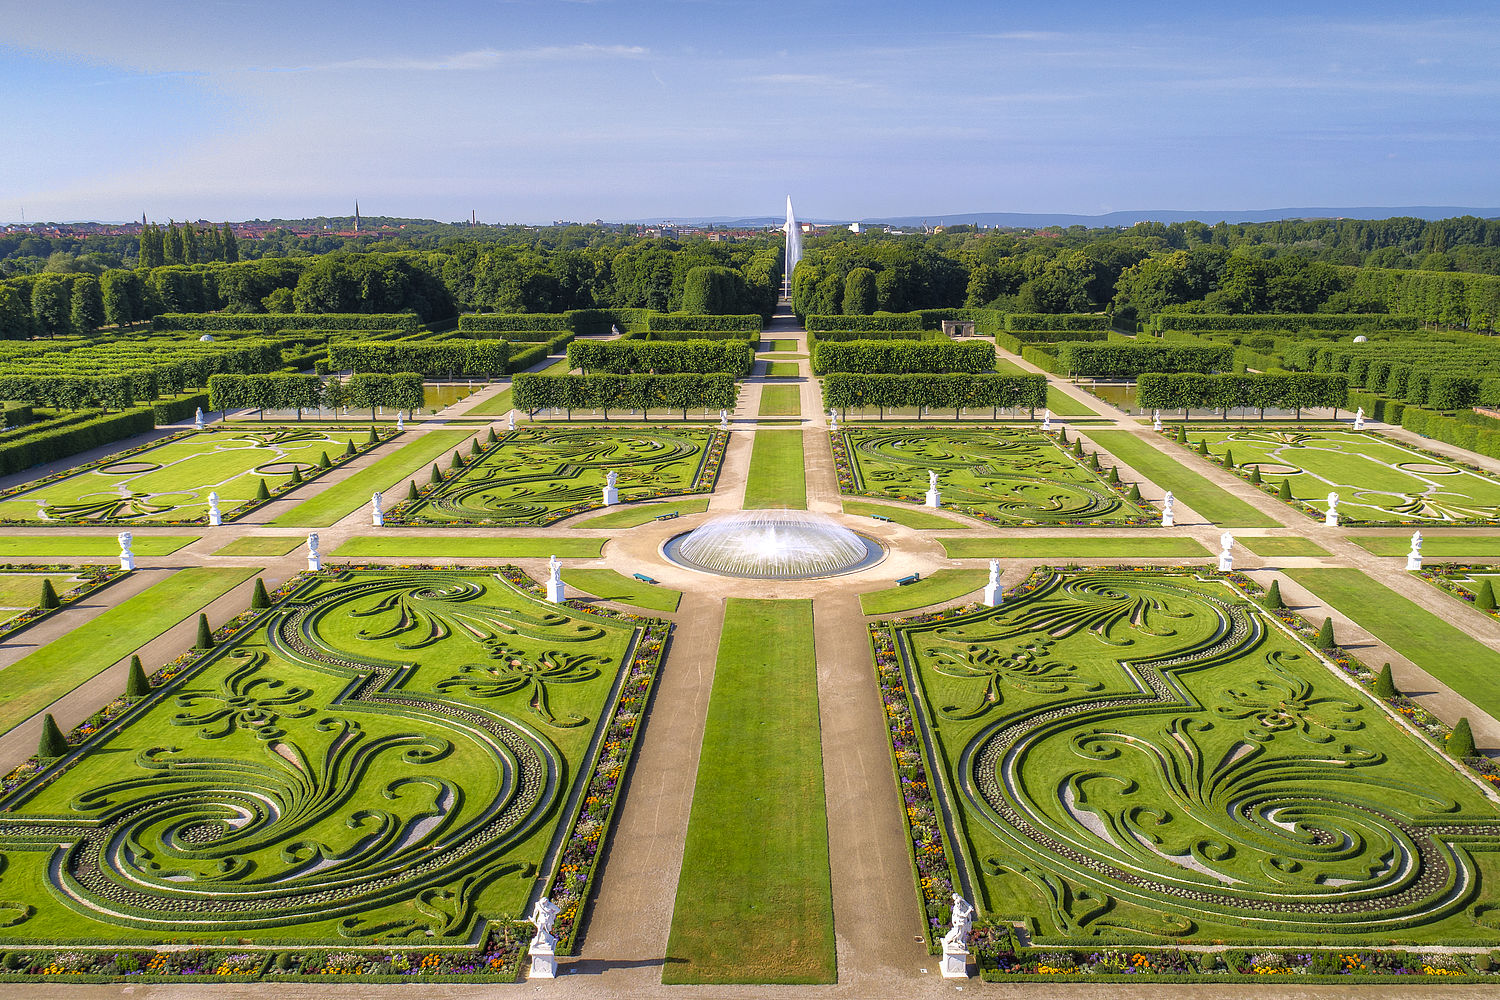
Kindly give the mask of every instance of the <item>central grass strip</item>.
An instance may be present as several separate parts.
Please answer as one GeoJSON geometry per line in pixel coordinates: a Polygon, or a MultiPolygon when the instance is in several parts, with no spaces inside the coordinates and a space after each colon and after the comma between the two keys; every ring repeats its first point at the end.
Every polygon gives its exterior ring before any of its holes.
{"type": "Polygon", "coordinates": [[[755,433],[743,509],[779,507],[806,509],[806,493],[802,430],[760,430],[755,433]]]}
{"type": "MultiPolygon", "coordinates": [[[[0,536],[0,558],[10,559],[43,557],[50,558],[98,556],[118,557],[119,546],[114,534],[84,536],[51,534],[44,536],[0,536]]],[[[198,540],[198,536],[160,535],[135,534],[132,549],[137,556],[161,556],[168,555],[198,540]]]]}
{"type": "Polygon", "coordinates": [[[1466,633],[1365,575],[1361,570],[1348,568],[1285,569],[1286,575],[1311,590],[1319,599],[1337,609],[1477,707],[1494,716],[1500,716],[1500,690],[1494,683],[1500,672],[1500,654],[1466,633]]]}
{"type": "Polygon", "coordinates": [[[267,536],[245,536],[236,539],[225,546],[215,551],[214,555],[265,557],[277,557],[286,555],[305,543],[304,537],[267,536]]]}
{"type": "Polygon", "coordinates": [[[763,416],[800,416],[800,387],[796,385],[765,385],[762,390],[758,415],[763,416]]]}
{"type": "Polygon", "coordinates": [[[983,587],[988,579],[988,570],[941,569],[913,584],[859,595],[863,613],[867,615],[886,615],[950,601],[983,587]]]}
{"type": "MultiPolygon", "coordinates": [[[[1500,558],[1500,538],[1492,536],[1425,535],[1422,550],[1424,557],[1440,557],[1467,560],[1500,558]]],[[[1349,540],[1377,556],[1405,556],[1410,548],[1410,535],[1394,536],[1348,536],[1349,540]]]]}
{"type": "Polygon", "coordinates": [[[176,573],[0,671],[0,733],[9,730],[204,607],[260,571],[258,567],[244,568],[189,568],[176,573]]]}
{"type": "Polygon", "coordinates": [[[680,591],[645,583],[610,569],[564,569],[561,575],[567,585],[607,601],[618,602],[656,611],[671,612],[677,609],[682,595],[680,591]]]}
{"type": "Polygon", "coordinates": [[[1253,554],[1264,557],[1300,557],[1305,556],[1318,557],[1329,556],[1329,552],[1318,544],[1308,539],[1295,537],[1269,537],[1241,536],[1236,539],[1253,554]]]}
{"type": "Polygon", "coordinates": [[[465,411],[464,416],[502,416],[514,408],[512,390],[508,388],[481,403],[465,411]]]}
{"type": "Polygon", "coordinates": [[[888,518],[895,523],[916,529],[933,530],[963,530],[971,528],[970,524],[948,519],[925,511],[907,507],[885,506],[877,504],[845,500],[842,505],[846,514],[869,517],[877,515],[888,518]]]}
{"type": "Polygon", "coordinates": [[[395,535],[353,537],[335,549],[332,555],[337,558],[358,558],[379,557],[402,558],[541,558],[555,554],[561,558],[598,558],[607,539],[576,536],[552,537],[474,537],[395,535]]]}
{"type": "Polygon", "coordinates": [[[647,523],[664,514],[675,512],[683,515],[703,512],[708,509],[709,497],[698,497],[630,505],[568,526],[595,529],[603,528],[632,527],[647,523]]]}
{"type": "MultiPolygon", "coordinates": [[[[273,525],[319,527],[332,525],[370,501],[372,492],[389,489],[395,484],[455,449],[474,434],[472,430],[440,430],[426,433],[345,480],[330,487],[271,521],[273,525]]],[[[404,499],[404,495],[390,497],[387,509],[404,499]]]]}
{"type": "Polygon", "coordinates": [[[796,362],[782,361],[768,362],[765,373],[766,377],[787,378],[794,378],[800,376],[800,367],[796,362]]]}
{"type": "Polygon", "coordinates": [[[774,339],[760,341],[759,351],[764,352],[770,351],[775,352],[781,352],[796,351],[798,344],[798,339],[776,338],[774,339]]]}
{"type": "Polygon", "coordinates": [[[1199,542],[1189,537],[1166,538],[1008,537],[957,537],[939,539],[949,558],[1127,558],[1132,560],[1154,558],[1201,558],[1210,554],[1199,542]]]}
{"type": "Polygon", "coordinates": [[[833,983],[837,978],[811,601],[729,599],[727,604],[663,975],[663,983],[833,983]]]}
{"type": "Polygon", "coordinates": [[[1237,527],[1277,527],[1279,523],[1246,502],[1230,494],[1179,462],[1176,457],[1165,453],[1127,431],[1092,431],[1087,435],[1090,440],[1136,470],[1160,488],[1174,493],[1174,497],[1216,525],[1237,527]]]}

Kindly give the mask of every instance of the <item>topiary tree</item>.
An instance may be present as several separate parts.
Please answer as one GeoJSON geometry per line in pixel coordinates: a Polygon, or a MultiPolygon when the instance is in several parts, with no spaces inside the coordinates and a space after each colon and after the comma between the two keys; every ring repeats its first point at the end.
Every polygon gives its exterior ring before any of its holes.
{"type": "Polygon", "coordinates": [[[1475,607],[1487,612],[1496,610],[1496,602],[1492,582],[1486,577],[1481,583],[1475,598],[1475,607]]]}
{"type": "Polygon", "coordinates": [[[256,499],[261,501],[270,500],[271,496],[264,479],[258,479],[256,495],[256,499]]]}
{"type": "Polygon", "coordinates": [[[1082,438],[1074,439],[1072,452],[1073,456],[1080,459],[1084,457],[1082,438]]]}
{"type": "Polygon", "coordinates": [[[346,447],[344,453],[344,457],[352,457],[357,454],[357,450],[351,439],[346,443],[346,447]]]}
{"type": "Polygon", "coordinates": [[[1127,496],[1130,501],[1138,504],[1142,502],[1142,498],[1138,484],[1132,484],[1127,496]]]}
{"type": "Polygon", "coordinates": [[[498,442],[498,438],[492,426],[488,430],[486,440],[488,444],[493,444],[498,442]]]}
{"type": "Polygon", "coordinates": [[[1089,453],[1089,467],[1091,471],[1100,472],[1102,469],[1097,453],[1089,453]]]}
{"type": "Polygon", "coordinates": [[[1234,468],[1235,464],[1233,456],[1232,449],[1226,449],[1223,460],[1226,468],[1234,468]]]}
{"type": "Polygon", "coordinates": [[[257,610],[269,608],[272,602],[261,578],[257,577],[254,586],[250,606],[252,610],[257,610]]]}
{"type": "Polygon", "coordinates": [[[438,465],[434,463],[430,475],[430,482],[434,485],[440,484],[443,480],[442,477],[442,473],[438,465]]]}
{"type": "Polygon", "coordinates": [[[1389,700],[1398,697],[1400,693],[1394,683],[1391,663],[1386,661],[1376,679],[1374,685],[1374,693],[1380,698],[1389,700]]]}
{"type": "Polygon", "coordinates": [[[1447,748],[1450,754],[1461,759],[1474,757],[1478,755],[1470,724],[1467,717],[1461,717],[1454,726],[1447,742],[1447,748]]]}
{"type": "MultiPolygon", "coordinates": [[[[379,438],[378,433],[375,427],[372,425],[369,430],[367,438],[367,444],[373,445],[379,442],[379,438]]],[[[350,443],[352,447],[352,441],[350,443]]]]}
{"type": "Polygon", "coordinates": [[[1250,482],[1255,485],[1261,485],[1262,481],[1262,477],[1259,466],[1252,466],[1249,478],[1250,482]]]}
{"type": "Polygon", "coordinates": [[[1120,485],[1120,479],[1117,467],[1112,466],[1109,471],[1107,477],[1107,481],[1112,485],[1120,485]]]}
{"type": "Polygon", "coordinates": [[[1271,585],[1264,598],[1264,603],[1267,608],[1271,610],[1284,610],[1286,606],[1280,592],[1278,580],[1273,580],[1271,585]]]}
{"type": "Polygon", "coordinates": [[[212,632],[206,614],[200,613],[198,617],[197,634],[194,648],[200,650],[208,650],[214,647],[212,632]]]}
{"type": "Polygon", "coordinates": [[[1205,457],[1209,455],[1209,451],[1206,439],[1199,439],[1196,446],[1197,453],[1205,457]]]}
{"type": "Polygon", "coordinates": [[[138,655],[132,655],[124,693],[126,698],[138,699],[143,697],[150,693],[150,684],[140,659],[138,655]]]}
{"type": "Polygon", "coordinates": [[[38,607],[44,610],[51,610],[59,608],[61,603],[50,578],[43,578],[38,599],[38,607]]]}
{"type": "Polygon", "coordinates": [[[1059,445],[1065,445],[1069,443],[1065,428],[1059,428],[1057,439],[1059,445]]]}
{"type": "Polygon", "coordinates": [[[481,453],[481,448],[477,439],[471,442],[470,453],[470,457],[478,457],[481,453]]]}
{"type": "Polygon", "coordinates": [[[465,466],[464,460],[459,452],[455,451],[450,462],[450,471],[462,470],[465,466]]]}
{"type": "Polygon", "coordinates": [[[325,449],[320,454],[317,464],[318,468],[326,470],[332,467],[332,463],[325,449]]]}
{"type": "Polygon", "coordinates": [[[1318,633],[1315,643],[1316,647],[1322,650],[1333,649],[1336,645],[1331,617],[1326,617],[1318,633]]]}
{"type": "Polygon", "coordinates": [[[66,755],[69,749],[65,736],[56,722],[52,714],[48,713],[44,717],[42,724],[42,730],[39,741],[38,756],[44,759],[54,759],[66,755]]]}
{"type": "Polygon", "coordinates": [[[1289,479],[1284,479],[1278,491],[1278,499],[1285,501],[1290,501],[1294,499],[1289,479]]]}
{"type": "Polygon", "coordinates": [[[297,485],[303,483],[303,478],[300,470],[300,466],[294,465],[290,480],[291,485],[297,485]]]}
{"type": "Polygon", "coordinates": [[[414,480],[408,481],[407,501],[414,501],[418,499],[418,491],[414,480]]]}
{"type": "Polygon", "coordinates": [[[1179,426],[1177,429],[1176,438],[1178,442],[1184,445],[1188,443],[1188,438],[1186,428],[1186,424],[1179,426]]]}

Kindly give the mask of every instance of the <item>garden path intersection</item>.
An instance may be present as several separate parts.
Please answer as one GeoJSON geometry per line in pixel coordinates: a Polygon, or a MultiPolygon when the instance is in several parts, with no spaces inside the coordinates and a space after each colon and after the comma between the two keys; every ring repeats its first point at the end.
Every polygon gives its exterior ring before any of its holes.
{"type": "MultiPolygon", "coordinates": [[[[365,878],[442,825],[512,824],[518,855],[551,860],[584,764],[612,738],[602,724],[626,689],[645,634],[631,624],[576,611],[556,616],[473,568],[515,564],[536,582],[548,578],[546,540],[597,543],[597,555],[562,555],[563,569],[612,570],[684,594],[675,611],[644,610],[570,591],[584,603],[672,623],[616,809],[572,953],[557,980],[509,985],[265,982],[214,986],[213,995],[347,996],[772,997],[939,996],[959,989],[938,976],[908,852],[911,769],[891,746],[891,677],[928,721],[910,730],[950,772],[930,774],[934,829],[969,831],[944,837],[964,884],[1005,915],[1038,906],[1042,927],[1103,921],[1135,928],[1162,897],[1197,899],[1205,937],[1233,937],[1235,921],[1270,920],[1263,892],[1353,901],[1339,913],[1382,912],[1372,898],[1419,913],[1444,894],[1422,876],[1500,880],[1493,852],[1448,850],[1452,839],[1500,839],[1500,804],[1243,596],[1276,583],[1285,602],[1315,624],[1329,617],[1341,645],[1367,664],[1391,663],[1397,686],[1442,723],[1468,718],[1480,748],[1500,748],[1500,719],[1449,686],[1441,659],[1416,662],[1378,608],[1323,603],[1321,570],[1350,569],[1500,656],[1500,622],[1405,569],[1403,556],[1379,556],[1299,509],[1058,377],[1048,385],[1099,415],[1055,420],[1068,445],[1049,442],[1032,422],[998,422],[996,434],[929,419],[919,428],[854,422],[831,434],[802,330],[783,312],[762,338],[794,342],[798,378],[748,376],[724,435],[713,421],[528,423],[523,413],[465,417],[506,389],[484,389],[223,526],[131,524],[138,545],[159,535],[196,538],[167,555],[137,554],[138,571],[0,645],[0,681],[7,669],[185,568],[253,570],[273,592],[307,569],[306,533],[316,528],[325,570],[347,564],[339,548],[359,538],[515,539],[515,556],[432,555],[419,545],[357,560],[364,570],[292,596],[306,605],[219,662],[227,716],[207,694],[172,706],[219,742],[241,736],[272,748],[285,775],[322,751],[302,728],[303,694],[343,670],[337,695],[315,705],[320,718],[368,698],[388,714],[364,715],[364,742],[405,739],[399,719],[435,712],[421,727],[430,742],[398,753],[446,754],[473,787],[403,784],[404,806],[374,803],[394,770],[355,762],[359,740],[345,735],[350,783],[378,772],[358,809],[408,811],[386,854],[349,840],[314,890],[366,865],[365,878]],[[668,944],[699,783],[712,701],[736,681],[722,635],[728,599],[809,600],[815,665],[808,705],[818,718],[835,982],[768,985],[662,985],[667,966],[703,960],[672,955],[668,944]],[[775,581],[712,576],[665,560],[664,543],[766,491],[880,542],[884,558],[833,580],[775,581]],[[368,500],[328,524],[301,523],[296,509],[434,433],[476,470],[414,526],[372,527],[368,500]],[[940,605],[966,614],[887,632],[904,658],[877,675],[860,595],[892,590],[898,577],[987,569],[988,557],[949,557],[942,543],[968,538],[1039,542],[1041,555],[998,555],[1010,609],[974,609],[982,582],[940,605]],[[631,526],[591,526],[593,497],[612,458],[620,458],[626,498],[671,512],[679,499],[706,499],[708,508],[631,526]],[[506,493],[507,440],[588,456],[586,473],[548,471],[543,484],[506,493]],[[752,454],[767,431],[800,433],[801,482],[752,482],[752,454]],[[1165,559],[1090,554],[1100,540],[1195,540],[1203,556],[1165,559]],[[919,512],[948,526],[909,528],[930,461],[958,506],[919,512]],[[1234,532],[1239,591],[1205,571],[1226,527],[1234,532]],[[800,417],[761,415],[764,388],[797,385],[800,417]],[[1045,849],[1111,869],[1092,880],[1045,869],[1045,849]],[[1245,790],[1268,780],[1320,789],[1316,805],[1245,790]],[[1197,491],[1181,491],[1129,463],[1164,456],[1197,491]],[[1134,752],[1139,793],[1108,786],[1109,761],[1134,752]],[[1249,508],[1245,523],[1209,521],[1188,497],[1249,508]],[[236,555],[223,551],[232,541],[285,538],[286,554],[236,555]],[[453,567],[438,577],[381,590],[414,563],[453,567]],[[279,657],[281,688],[251,688],[259,657],[279,657]],[[1203,576],[1090,571],[1130,565],[1191,565],[1203,576]],[[248,697],[284,736],[218,732],[252,725],[248,697]],[[1271,539],[1311,540],[1324,555],[1275,555],[1271,539]],[[1231,829],[1201,814],[1230,800],[1244,823],[1231,829]],[[1001,777],[998,786],[963,783],[971,758],[1001,777]],[[1371,847],[1371,858],[1318,840],[1328,832],[1371,847]],[[1176,491],[1175,528],[1159,526],[1165,490],[1176,491]],[[845,500],[890,512],[888,521],[845,511],[845,500]],[[1072,455],[1076,440],[1121,482],[1072,455]],[[487,771],[486,754],[516,762],[515,774],[487,771]],[[509,729],[478,724],[501,701],[509,729]],[[1295,872],[1290,828],[1307,823],[1295,872]],[[1359,785],[1383,790],[1379,810],[1362,801],[1359,785]],[[344,691],[354,661],[375,670],[344,691]],[[1213,773],[1216,787],[1189,787],[1188,774],[1213,773]]],[[[975,977],[962,990],[1034,997],[1480,997],[1492,987],[1187,984],[982,983],[975,977]]],[[[45,709],[68,731],[124,690],[129,656],[102,665],[45,709]]],[[[24,997],[202,996],[203,985],[46,983],[0,986],[24,997]]],[[[1446,459],[1500,477],[1500,463],[1370,421],[1369,431],[1428,453],[1417,473],[1430,479],[1446,459]]],[[[138,651],[149,671],[193,645],[198,607],[175,609],[138,651]]],[[[388,512],[429,482],[430,457],[409,467],[382,466],[388,512]]],[[[36,750],[41,712],[0,733],[0,766],[9,771],[36,750]]],[[[509,854],[496,850],[490,890],[516,916],[530,908],[509,854]]],[[[247,577],[202,607],[215,626],[249,608],[253,584],[247,577]]],[[[115,524],[7,528],[6,539],[115,536],[115,524]]],[[[78,768],[52,787],[45,807],[85,793],[78,768]]],[[[14,857],[0,876],[0,907],[23,870],[14,857]]],[[[0,827],[7,845],[31,807],[21,805],[0,827]]],[[[1410,528],[1372,527],[1359,534],[1407,539],[1410,528]]],[[[1429,540],[1484,529],[1422,528],[1429,540]]],[[[56,470],[0,479],[0,492],[56,470]]],[[[75,457],[70,466],[106,458],[119,447],[75,457]]],[[[1275,440],[1266,461],[1284,460],[1287,441],[1275,440]]],[[[201,750],[175,722],[177,745],[201,750]]]]}

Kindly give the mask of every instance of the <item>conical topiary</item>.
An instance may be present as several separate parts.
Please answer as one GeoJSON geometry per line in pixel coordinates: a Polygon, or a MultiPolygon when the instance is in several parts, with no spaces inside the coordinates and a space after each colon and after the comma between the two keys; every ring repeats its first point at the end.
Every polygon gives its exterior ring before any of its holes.
{"type": "Polygon", "coordinates": [[[481,449],[478,440],[476,439],[471,442],[470,455],[477,458],[481,453],[481,449]]]}
{"type": "Polygon", "coordinates": [[[320,454],[317,465],[321,469],[331,469],[332,463],[325,449],[320,454]]]}
{"type": "Polygon", "coordinates": [[[372,445],[378,443],[379,439],[378,433],[375,427],[371,425],[367,439],[367,443],[372,445]]]}
{"type": "Polygon", "coordinates": [[[450,470],[456,471],[465,468],[464,460],[459,452],[455,451],[450,462],[450,470]]]}
{"type": "Polygon", "coordinates": [[[250,606],[252,610],[259,610],[271,607],[271,601],[262,579],[257,576],[254,586],[250,606]]]}
{"type": "Polygon", "coordinates": [[[357,450],[352,440],[351,440],[346,443],[346,447],[344,453],[345,457],[352,457],[357,454],[357,450]]]}
{"type": "Polygon", "coordinates": [[[1229,468],[1234,468],[1235,464],[1231,448],[1226,450],[1223,460],[1226,467],[1229,468]]]}
{"type": "Polygon", "coordinates": [[[1209,451],[1206,439],[1199,439],[1196,446],[1196,450],[1200,455],[1207,456],[1209,451]]]}
{"type": "Polygon", "coordinates": [[[290,483],[294,485],[300,484],[304,481],[299,466],[294,465],[290,480],[290,483]]]}
{"type": "Polygon", "coordinates": [[[1290,501],[1294,499],[1289,479],[1284,479],[1278,491],[1277,495],[1280,500],[1286,501],[1290,501]]]}
{"type": "Polygon", "coordinates": [[[1075,439],[1073,445],[1072,453],[1075,458],[1082,458],[1084,455],[1082,439],[1075,439]]]}
{"type": "Polygon", "coordinates": [[[38,756],[44,759],[52,759],[63,756],[67,753],[69,749],[65,736],[56,722],[52,714],[48,713],[44,717],[39,741],[38,756]]]}
{"type": "Polygon", "coordinates": [[[198,615],[197,634],[194,648],[200,650],[212,649],[214,645],[212,633],[206,614],[198,615]]]}
{"type": "Polygon", "coordinates": [[[1250,482],[1255,485],[1261,485],[1263,481],[1261,472],[1259,466],[1252,466],[1249,478],[1250,482]]]}
{"type": "Polygon", "coordinates": [[[1392,699],[1399,696],[1399,692],[1394,683],[1391,664],[1386,661],[1374,684],[1374,694],[1383,699],[1392,699]]]}
{"type": "Polygon", "coordinates": [[[1271,610],[1282,610],[1286,607],[1279,589],[1279,581],[1273,580],[1271,585],[1265,596],[1264,601],[1265,606],[1271,610]]]}
{"type": "Polygon", "coordinates": [[[1109,471],[1107,477],[1107,482],[1113,485],[1118,485],[1120,482],[1120,478],[1118,472],[1117,467],[1112,466],[1109,471]]]}
{"type": "Polygon", "coordinates": [[[438,464],[433,464],[430,476],[430,482],[435,485],[442,483],[442,474],[438,464]]]}
{"type": "Polygon", "coordinates": [[[1334,648],[1336,644],[1334,637],[1332,622],[1330,617],[1326,617],[1318,633],[1315,643],[1316,647],[1323,650],[1334,648]]]}
{"type": "Polygon", "coordinates": [[[407,501],[414,501],[418,499],[418,491],[414,480],[408,482],[407,501]]]}
{"type": "Polygon", "coordinates": [[[37,605],[40,609],[51,610],[59,608],[61,603],[50,578],[43,578],[37,605]]]}
{"type": "Polygon", "coordinates": [[[124,694],[126,698],[135,699],[143,697],[150,692],[150,684],[138,655],[132,655],[124,694]]]}
{"type": "Polygon", "coordinates": [[[1093,471],[1098,472],[1103,470],[1099,461],[1097,453],[1089,453],[1089,468],[1093,471]]]}
{"type": "Polygon", "coordinates": [[[1475,745],[1470,724],[1466,717],[1461,717],[1454,726],[1447,742],[1447,748],[1450,754],[1459,758],[1471,758],[1477,756],[1477,749],[1475,745]]]}
{"type": "Polygon", "coordinates": [[[1057,439],[1057,443],[1061,445],[1065,445],[1069,443],[1065,428],[1059,428],[1057,439]]]}
{"type": "Polygon", "coordinates": [[[1481,583],[1476,594],[1475,603],[1476,608],[1487,612],[1496,610],[1496,602],[1492,582],[1486,577],[1481,583]]]}
{"type": "Polygon", "coordinates": [[[1128,494],[1128,499],[1132,502],[1139,504],[1142,500],[1138,484],[1132,484],[1128,494]]]}
{"type": "Polygon", "coordinates": [[[270,500],[271,496],[264,479],[258,479],[256,498],[258,500],[270,500]]]}
{"type": "Polygon", "coordinates": [[[1180,425],[1177,429],[1176,438],[1179,443],[1187,444],[1188,440],[1186,428],[1186,425],[1180,425]]]}

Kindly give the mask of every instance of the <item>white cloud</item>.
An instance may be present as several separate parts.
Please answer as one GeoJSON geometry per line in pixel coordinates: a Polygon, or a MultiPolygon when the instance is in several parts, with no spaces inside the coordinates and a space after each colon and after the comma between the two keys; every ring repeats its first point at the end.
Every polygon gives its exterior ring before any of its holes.
{"type": "Polygon", "coordinates": [[[580,44],[563,46],[545,46],[526,49],[504,50],[492,48],[477,49],[434,58],[370,57],[311,66],[270,68],[271,72],[307,72],[352,70],[441,72],[446,71],[484,71],[515,63],[524,62],[583,59],[591,57],[618,58],[639,58],[649,55],[649,50],[643,46],[580,44]]]}

